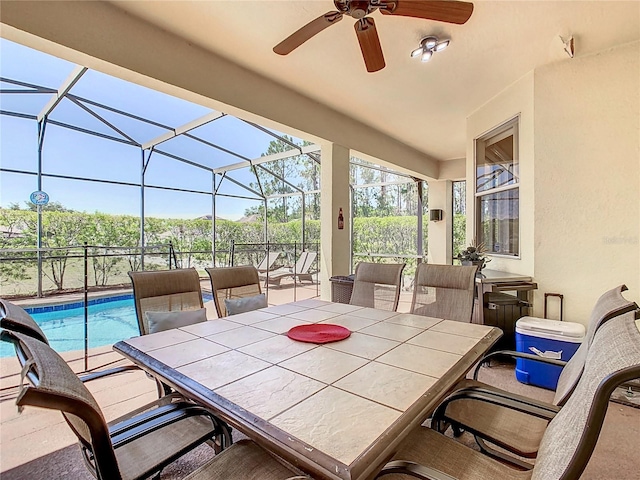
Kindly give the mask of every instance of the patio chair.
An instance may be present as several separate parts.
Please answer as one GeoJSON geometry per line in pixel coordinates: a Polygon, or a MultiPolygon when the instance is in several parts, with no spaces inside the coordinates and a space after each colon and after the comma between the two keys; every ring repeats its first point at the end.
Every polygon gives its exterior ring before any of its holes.
{"type": "Polygon", "coordinates": [[[463,429],[475,435],[480,448],[487,453],[525,468],[531,468],[530,464],[498,451],[486,444],[485,439],[521,457],[534,458],[537,454],[539,445],[548,421],[568,400],[581,377],[589,348],[600,326],[614,318],[634,311],[638,308],[636,304],[625,299],[621,294],[628,289],[623,284],[604,293],[597,301],[591,314],[585,339],[571,359],[567,362],[547,358],[522,352],[502,351],[494,352],[486,356],[474,371],[474,379],[466,379],[456,385],[457,390],[460,394],[441,404],[434,414],[433,420],[442,432],[450,422],[456,433],[463,429]],[[552,405],[537,401],[505,391],[481,382],[477,381],[480,365],[484,362],[500,356],[514,358],[525,358],[544,363],[563,366],[552,405]],[[478,402],[472,397],[475,391],[488,392],[492,395],[501,397],[512,403],[535,405],[550,412],[548,418],[534,418],[512,409],[503,407],[498,404],[478,402]],[[465,392],[471,395],[465,396],[465,392]]]}
{"type": "Polygon", "coordinates": [[[1,338],[14,344],[17,356],[22,366],[23,385],[17,397],[16,403],[19,409],[30,406],[59,410],[79,441],[87,467],[99,480],[140,479],[157,474],[166,466],[195,447],[218,436],[225,436],[224,428],[208,410],[192,403],[175,393],[150,403],[107,424],[100,408],[89,391],[60,356],[45,343],[23,334],[3,330],[1,338]]]}
{"type": "Polygon", "coordinates": [[[283,279],[288,278],[293,278],[295,282],[299,280],[302,284],[302,280],[307,280],[313,283],[313,275],[309,271],[317,256],[317,252],[303,251],[297,261],[293,268],[284,268],[275,270],[265,275],[260,275],[260,279],[265,281],[265,285],[275,285],[280,286],[283,279]]]}
{"type": "Polygon", "coordinates": [[[458,266],[421,263],[417,268],[415,276],[411,313],[430,317],[447,319],[469,323],[471,320],[474,300],[475,276],[478,266],[458,266]]]}
{"type": "Polygon", "coordinates": [[[267,254],[256,268],[258,272],[262,273],[273,270],[273,266],[277,259],[283,252],[270,252],[267,254]]]}
{"type": "MultiPolygon", "coordinates": [[[[32,316],[21,307],[3,299],[0,299],[0,327],[6,330],[23,334],[49,345],[49,342],[46,336],[32,316]]],[[[79,377],[81,381],[85,382],[132,370],[139,371],[139,367],[135,365],[125,365],[84,375],[79,377]]]]}
{"type": "MultiPolygon", "coordinates": [[[[610,397],[616,387],[640,376],[640,332],[634,321],[634,313],[628,313],[609,321],[600,328],[589,350],[583,374],[573,394],[559,413],[552,418],[543,434],[535,466],[530,470],[524,471],[514,468],[474,450],[427,427],[417,427],[402,444],[390,463],[385,466],[376,478],[399,479],[408,477],[439,480],[456,478],[462,480],[480,479],[523,480],[575,480],[579,478],[591,457],[604,421],[610,397]]],[[[516,404],[512,407],[536,416],[544,416],[546,412],[535,407],[516,404]]],[[[485,396],[478,392],[476,400],[488,403],[495,401],[495,397],[485,396]]]]}
{"type": "Polygon", "coordinates": [[[128,273],[133,286],[135,308],[141,336],[150,333],[149,321],[146,312],[167,312],[197,310],[204,309],[199,276],[194,267],[193,268],[179,269],[156,271],[137,271],[128,273]]]}
{"type": "Polygon", "coordinates": [[[401,285],[402,272],[406,264],[383,264],[375,263],[361,262],[356,266],[354,283],[350,301],[350,304],[360,306],[392,311],[396,311],[398,305],[401,285]]]}
{"type": "Polygon", "coordinates": [[[240,266],[236,267],[205,268],[210,277],[215,306],[219,318],[225,317],[229,315],[225,304],[225,300],[253,297],[261,294],[260,282],[256,268],[252,266],[240,266]]]}

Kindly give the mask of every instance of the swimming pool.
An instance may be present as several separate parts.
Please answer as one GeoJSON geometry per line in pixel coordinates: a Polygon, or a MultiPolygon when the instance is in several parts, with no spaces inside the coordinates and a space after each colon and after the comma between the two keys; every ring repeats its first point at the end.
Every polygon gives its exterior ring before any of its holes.
{"type": "MultiPolygon", "coordinates": [[[[88,347],[93,348],[113,344],[121,340],[140,335],[139,331],[132,294],[90,300],[88,310],[88,347]]],[[[82,302],[72,304],[40,307],[24,308],[32,316],[46,335],[52,347],[59,352],[64,352],[84,349],[84,308],[82,302]]],[[[14,356],[15,352],[13,346],[6,342],[0,342],[0,357],[14,356]]],[[[213,296],[204,294],[204,301],[211,300],[213,296]]]]}

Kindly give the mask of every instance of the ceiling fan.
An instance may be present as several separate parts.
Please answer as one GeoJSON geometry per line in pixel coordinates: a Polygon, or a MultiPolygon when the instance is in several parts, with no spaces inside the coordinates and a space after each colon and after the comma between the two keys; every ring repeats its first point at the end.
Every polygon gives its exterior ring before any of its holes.
{"type": "Polygon", "coordinates": [[[366,67],[368,72],[377,72],[386,66],[374,19],[366,16],[379,9],[383,15],[397,15],[438,21],[457,24],[464,24],[470,17],[473,11],[473,4],[468,2],[445,0],[333,0],[337,11],[331,11],[315,19],[298,30],[274,47],[273,52],[282,55],[286,55],[323,30],[341,20],[345,14],[356,19],[355,29],[366,67]]]}

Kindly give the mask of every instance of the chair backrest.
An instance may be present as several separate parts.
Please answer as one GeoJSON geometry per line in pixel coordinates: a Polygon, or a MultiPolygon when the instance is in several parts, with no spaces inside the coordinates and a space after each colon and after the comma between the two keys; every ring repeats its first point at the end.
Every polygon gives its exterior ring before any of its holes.
{"type": "Polygon", "coordinates": [[[360,306],[392,311],[396,311],[399,300],[402,272],[406,264],[385,264],[362,262],[356,266],[354,283],[351,297],[350,304],[360,306]]]}
{"type": "Polygon", "coordinates": [[[141,336],[149,333],[149,326],[144,312],[151,311],[173,311],[196,310],[204,307],[201,291],[199,275],[194,268],[151,271],[128,272],[133,285],[135,307],[141,336]]]}
{"type": "Polygon", "coordinates": [[[98,478],[119,480],[121,476],[105,419],[95,399],[77,376],[60,356],[45,343],[21,333],[3,331],[2,340],[12,342],[16,349],[16,354],[23,368],[23,373],[31,385],[24,385],[15,400],[18,407],[33,406],[60,411],[82,445],[94,454],[93,466],[98,472],[98,478]]]}
{"type": "Polygon", "coordinates": [[[273,265],[282,252],[269,252],[263,259],[260,263],[256,268],[259,272],[265,272],[271,269],[273,265]]]}
{"type": "Polygon", "coordinates": [[[0,299],[0,327],[12,331],[22,333],[45,343],[49,343],[44,333],[34,319],[21,307],[5,300],[0,299]]]}
{"type": "Polygon", "coordinates": [[[211,280],[212,290],[217,314],[219,318],[226,317],[227,315],[224,299],[234,299],[257,295],[261,293],[260,282],[257,269],[252,266],[240,266],[234,267],[207,268],[206,270],[211,280]]]}
{"type": "Polygon", "coordinates": [[[622,296],[622,293],[628,289],[625,285],[621,285],[604,293],[597,301],[592,311],[587,327],[587,331],[582,343],[578,349],[563,369],[559,378],[553,402],[557,405],[563,405],[572,393],[583,371],[588,351],[593,340],[596,332],[602,324],[615,317],[628,312],[633,311],[639,307],[633,302],[629,301],[622,296]]]}
{"type": "Polygon", "coordinates": [[[315,260],[317,255],[317,252],[303,251],[300,256],[294,267],[294,273],[299,274],[306,274],[315,260]]]}
{"type": "Polygon", "coordinates": [[[416,270],[412,303],[411,308],[411,313],[426,316],[470,323],[473,309],[475,282],[475,276],[478,266],[458,266],[421,263],[416,270]]]}
{"type": "Polygon", "coordinates": [[[549,424],[543,436],[532,473],[531,480],[566,480],[579,478],[585,467],[595,447],[613,390],[622,383],[640,377],[640,331],[635,321],[635,315],[631,312],[607,321],[598,331],[589,350],[584,371],[574,392],[565,405],[549,424]]]}

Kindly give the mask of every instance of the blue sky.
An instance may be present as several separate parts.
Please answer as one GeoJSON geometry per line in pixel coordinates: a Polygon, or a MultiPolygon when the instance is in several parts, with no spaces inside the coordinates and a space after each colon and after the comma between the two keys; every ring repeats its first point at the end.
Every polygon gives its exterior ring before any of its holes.
{"type": "MultiPolygon", "coordinates": [[[[43,153],[43,173],[135,183],[140,181],[141,149],[49,124],[46,131],[43,153]]],[[[210,109],[96,72],[89,69],[71,90],[72,94],[176,128],[208,113],[210,109]]],[[[43,188],[52,200],[79,211],[138,215],[140,211],[140,188],[43,177],[43,188]]],[[[0,77],[57,89],[75,68],[74,64],[0,38],[0,77]]],[[[37,121],[0,115],[0,168],[33,171],[37,171],[37,121]]],[[[190,132],[195,135],[248,158],[256,158],[266,151],[272,137],[231,116],[226,116],[190,132]]],[[[210,192],[212,179],[209,172],[154,153],[145,176],[146,184],[210,192]]],[[[193,218],[211,213],[211,195],[145,189],[145,211],[147,216],[193,218]]],[[[214,168],[239,162],[238,158],[183,137],[178,137],[159,145],[161,150],[207,165],[214,168]]],[[[37,177],[1,171],[0,176],[0,205],[6,207],[11,203],[28,201],[30,193],[37,190],[37,177]]],[[[56,108],[49,119],[119,137],[117,133],[66,98],[56,108]]],[[[102,109],[91,107],[100,115],[141,144],[167,131],[102,109]]],[[[0,108],[7,111],[37,115],[51,98],[50,94],[16,94],[2,93],[0,97],[0,108]]],[[[245,209],[260,203],[218,196],[216,216],[232,219],[240,219],[245,209]]],[[[230,176],[244,184],[255,181],[248,168],[231,172],[230,176]]],[[[250,196],[248,192],[226,181],[220,192],[250,196]]],[[[19,86],[1,82],[1,89],[24,89],[19,86]]]]}

